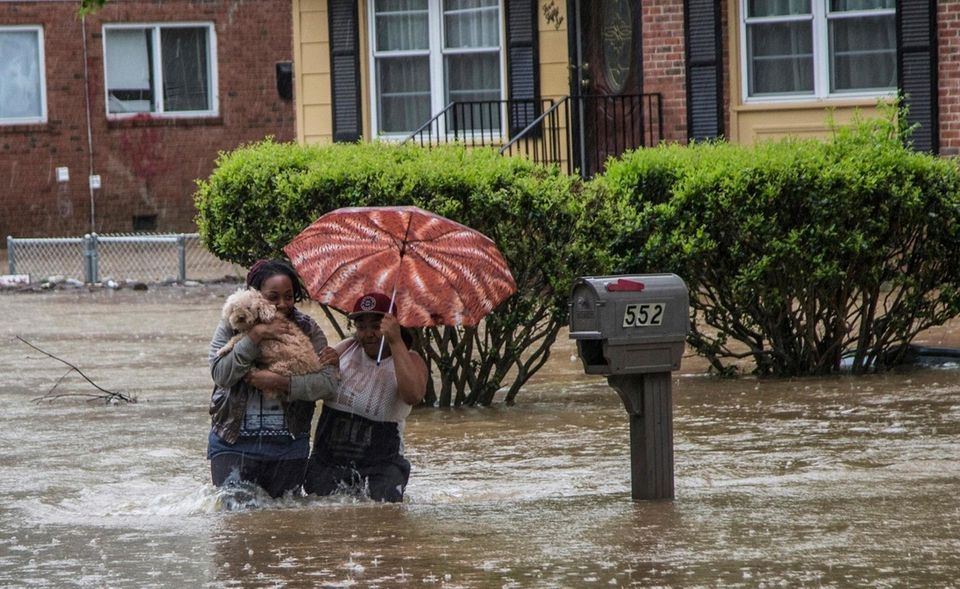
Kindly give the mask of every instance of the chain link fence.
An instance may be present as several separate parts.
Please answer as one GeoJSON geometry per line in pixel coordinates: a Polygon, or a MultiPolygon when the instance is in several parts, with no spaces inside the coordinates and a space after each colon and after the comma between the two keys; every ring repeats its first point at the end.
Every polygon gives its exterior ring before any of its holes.
{"type": "Polygon", "coordinates": [[[105,235],[89,234],[82,237],[47,238],[7,238],[8,274],[28,274],[32,282],[42,281],[55,276],[91,283],[105,282],[109,280],[122,281],[161,282],[210,281],[243,276],[245,272],[240,266],[219,260],[201,244],[198,233],[186,234],[117,234],[105,235]]]}

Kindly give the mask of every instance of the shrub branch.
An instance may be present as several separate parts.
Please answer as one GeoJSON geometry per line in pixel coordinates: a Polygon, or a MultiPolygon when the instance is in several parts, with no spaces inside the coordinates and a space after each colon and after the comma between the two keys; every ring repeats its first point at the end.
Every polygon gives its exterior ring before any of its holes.
{"type": "Polygon", "coordinates": [[[134,403],[135,399],[122,393],[108,390],[101,387],[91,379],[81,370],[77,366],[42,349],[18,335],[14,338],[46,356],[64,364],[70,369],[63,374],[45,394],[31,400],[35,402],[49,401],[64,397],[77,396],[100,400],[108,403],[120,401],[128,403],[134,403]],[[75,372],[101,393],[63,393],[53,394],[54,391],[71,372],[75,372]]]}

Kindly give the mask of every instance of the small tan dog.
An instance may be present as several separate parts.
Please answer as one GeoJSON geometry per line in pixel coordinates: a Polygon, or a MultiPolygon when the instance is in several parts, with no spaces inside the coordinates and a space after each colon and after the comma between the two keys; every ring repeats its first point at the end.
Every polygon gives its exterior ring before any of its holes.
{"type": "Polygon", "coordinates": [[[264,368],[285,376],[306,374],[317,372],[321,369],[320,361],[310,340],[296,324],[276,311],[276,307],[265,299],[255,288],[237,291],[228,297],[222,309],[222,316],[237,333],[225,346],[218,351],[218,355],[222,356],[229,352],[240,339],[256,324],[276,322],[283,328],[279,339],[265,339],[260,342],[261,355],[257,363],[264,368]]]}

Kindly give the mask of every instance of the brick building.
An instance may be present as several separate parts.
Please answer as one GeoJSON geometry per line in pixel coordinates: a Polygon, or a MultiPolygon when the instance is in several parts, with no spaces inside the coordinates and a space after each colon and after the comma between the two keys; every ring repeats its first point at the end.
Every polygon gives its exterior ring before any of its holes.
{"type": "Polygon", "coordinates": [[[960,0],[504,0],[413,0],[395,5],[383,0],[293,0],[297,87],[298,137],[305,142],[409,139],[433,142],[447,138],[503,145],[516,138],[536,144],[532,153],[591,174],[601,169],[604,158],[661,141],[681,142],[720,136],[738,144],[785,136],[824,136],[829,132],[828,115],[842,124],[858,113],[875,114],[878,103],[906,92],[918,149],[954,156],[960,147],[960,0]],[[553,108],[567,109],[555,127],[535,118],[553,108]],[[640,128],[639,140],[628,135],[631,128],[640,128]]]}
{"type": "Polygon", "coordinates": [[[139,230],[182,231],[192,230],[194,180],[210,173],[217,153],[266,136],[311,143],[364,140],[416,140],[433,142],[451,138],[500,146],[520,138],[520,153],[592,174],[625,149],[714,137],[745,143],[784,136],[822,136],[828,133],[827,115],[842,123],[903,91],[907,95],[918,148],[945,155],[960,154],[960,0],[408,0],[396,4],[380,0],[113,0],[85,21],[76,17],[77,0],[0,1],[0,236],[76,235],[94,229],[100,233],[139,230]],[[277,66],[293,61],[293,100],[279,96],[277,66]],[[89,188],[89,176],[99,176],[100,188],[89,188]]]}
{"type": "Polygon", "coordinates": [[[288,70],[293,51],[291,0],[168,0],[158,1],[112,0],[92,16],[78,18],[76,0],[0,1],[0,237],[56,236],[138,231],[193,231],[195,179],[209,175],[218,153],[270,135],[281,141],[294,140],[296,126],[290,79],[280,72],[288,70]],[[99,178],[99,187],[91,188],[90,177],[99,178]]]}

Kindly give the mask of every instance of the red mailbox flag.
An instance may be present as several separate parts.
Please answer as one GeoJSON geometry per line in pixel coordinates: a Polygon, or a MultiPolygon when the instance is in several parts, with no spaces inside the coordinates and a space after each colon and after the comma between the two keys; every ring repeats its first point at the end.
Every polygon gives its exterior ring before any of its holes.
{"type": "Polygon", "coordinates": [[[639,292],[643,291],[645,287],[644,283],[632,280],[620,278],[615,282],[607,283],[605,287],[608,292],[639,292]]]}

